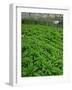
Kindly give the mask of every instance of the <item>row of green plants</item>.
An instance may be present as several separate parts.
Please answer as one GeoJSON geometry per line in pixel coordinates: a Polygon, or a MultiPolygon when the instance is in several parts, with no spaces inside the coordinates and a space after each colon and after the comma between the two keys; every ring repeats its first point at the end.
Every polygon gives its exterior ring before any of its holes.
{"type": "Polygon", "coordinates": [[[37,76],[43,76],[58,75],[62,75],[63,73],[63,29],[62,27],[52,26],[36,24],[22,24],[21,43],[21,54],[22,52],[21,56],[22,60],[21,63],[22,67],[21,65],[21,70],[22,72],[21,73],[22,77],[37,76]]]}
{"type": "Polygon", "coordinates": [[[61,21],[57,24],[54,24],[53,21],[55,20],[44,20],[46,21],[42,20],[38,20],[28,19],[23,18],[25,19],[22,19],[21,23],[23,24],[27,23],[25,24],[35,24],[39,25],[37,24],[46,25],[50,25],[62,27],[63,25],[63,21],[61,21]]]}

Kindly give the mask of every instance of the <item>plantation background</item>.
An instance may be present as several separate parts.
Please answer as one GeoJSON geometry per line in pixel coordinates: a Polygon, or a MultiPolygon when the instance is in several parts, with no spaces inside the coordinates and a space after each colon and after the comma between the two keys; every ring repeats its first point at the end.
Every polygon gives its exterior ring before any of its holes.
{"type": "Polygon", "coordinates": [[[21,35],[22,33],[21,38],[21,49],[22,47],[21,51],[22,55],[21,54],[22,59],[21,64],[21,71],[22,77],[27,76],[43,76],[58,75],[62,75],[63,73],[63,15],[61,14],[49,14],[33,13],[28,13],[22,12],[22,28],[21,35]]]}
{"type": "Polygon", "coordinates": [[[60,26],[63,25],[63,15],[61,14],[48,14],[44,13],[46,14],[42,13],[22,13],[22,23],[31,24],[41,24],[50,25],[54,25],[55,23],[53,22],[58,21],[60,22],[56,25],[60,26]]]}

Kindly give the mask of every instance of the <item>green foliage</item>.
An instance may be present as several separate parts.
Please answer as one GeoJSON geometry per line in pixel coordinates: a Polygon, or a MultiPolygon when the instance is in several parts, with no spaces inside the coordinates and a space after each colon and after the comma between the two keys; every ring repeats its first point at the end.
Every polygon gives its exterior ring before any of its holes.
{"type": "Polygon", "coordinates": [[[63,29],[62,27],[54,26],[42,25],[36,24],[38,25],[34,24],[22,24],[22,31],[21,35],[22,33],[21,42],[21,54],[22,52],[21,57],[22,57],[21,64],[21,71],[22,71],[21,73],[22,77],[31,76],[43,76],[58,75],[62,75],[63,73],[63,29]]]}

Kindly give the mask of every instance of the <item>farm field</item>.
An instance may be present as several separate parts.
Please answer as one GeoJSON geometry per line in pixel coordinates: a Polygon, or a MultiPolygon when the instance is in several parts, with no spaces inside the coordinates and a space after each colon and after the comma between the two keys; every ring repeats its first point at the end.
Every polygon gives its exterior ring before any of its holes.
{"type": "Polygon", "coordinates": [[[55,25],[56,26],[48,25],[32,24],[22,24],[21,29],[22,27],[21,31],[22,29],[21,34],[21,76],[24,77],[39,76],[46,76],[61,75],[63,74],[63,28],[61,25],[60,27],[55,25]]]}

